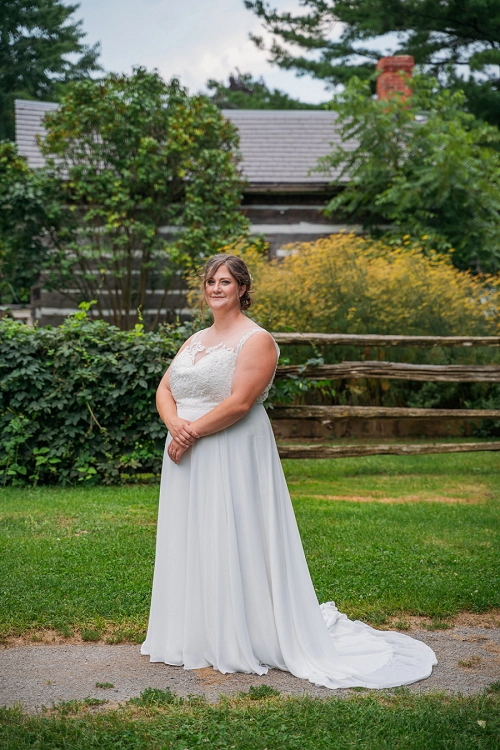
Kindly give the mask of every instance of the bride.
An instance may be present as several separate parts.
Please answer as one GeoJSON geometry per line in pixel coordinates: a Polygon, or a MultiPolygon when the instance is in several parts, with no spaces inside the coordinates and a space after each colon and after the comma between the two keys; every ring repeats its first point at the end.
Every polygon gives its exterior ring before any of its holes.
{"type": "Polygon", "coordinates": [[[333,601],[319,605],[309,573],[270,423],[263,405],[272,382],[279,352],[272,336],[242,313],[250,307],[251,277],[244,262],[234,255],[215,255],[205,265],[203,284],[204,300],[213,312],[213,325],[189,338],[179,351],[157,388],[157,409],[169,432],[162,471],[154,577],[148,632],[140,651],[153,661],[195,669],[211,666],[223,673],[238,672],[265,674],[270,667],[286,670],[296,676],[329,688],[353,687],[384,688],[406,684],[428,677],[437,661],[434,653],[426,644],[394,631],[381,632],[338,611],[333,601]]]}

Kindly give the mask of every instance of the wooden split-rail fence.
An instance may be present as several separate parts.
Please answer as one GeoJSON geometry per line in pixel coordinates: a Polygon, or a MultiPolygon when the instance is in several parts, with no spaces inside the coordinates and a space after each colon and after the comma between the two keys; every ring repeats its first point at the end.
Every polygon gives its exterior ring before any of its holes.
{"type": "MultiPolygon", "coordinates": [[[[284,365],[278,367],[276,377],[281,378],[296,374],[322,379],[363,378],[397,379],[438,382],[500,382],[500,365],[423,365],[384,361],[349,361],[338,364],[327,364],[304,368],[298,365],[284,365]]],[[[424,418],[443,418],[500,419],[500,409],[433,409],[421,408],[357,406],[306,406],[275,407],[270,414],[275,419],[315,419],[327,425],[337,419],[424,418]]],[[[281,458],[324,458],[378,455],[410,455],[480,451],[500,451],[500,442],[481,442],[357,445],[277,445],[281,458]]],[[[383,347],[402,346],[432,347],[437,346],[455,347],[500,346],[500,336],[465,337],[362,335],[308,333],[272,333],[278,344],[346,345],[383,347]]]]}

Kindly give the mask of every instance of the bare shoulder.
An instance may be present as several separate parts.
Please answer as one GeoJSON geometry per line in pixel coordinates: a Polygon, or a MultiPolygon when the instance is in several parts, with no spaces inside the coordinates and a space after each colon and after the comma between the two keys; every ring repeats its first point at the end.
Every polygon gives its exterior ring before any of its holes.
{"type": "Polygon", "coordinates": [[[246,362],[255,361],[256,357],[265,359],[267,361],[272,360],[276,365],[277,355],[277,347],[274,339],[270,333],[261,327],[255,329],[251,329],[252,333],[243,344],[240,354],[240,358],[246,362]]]}
{"type": "Polygon", "coordinates": [[[265,329],[259,326],[251,329],[252,333],[254,331],[256,332],[248,340],[260,343],[260,345],[267,345],[274,349],[276,345],[275,341],[271,333],[270,333],[265,329]]]}

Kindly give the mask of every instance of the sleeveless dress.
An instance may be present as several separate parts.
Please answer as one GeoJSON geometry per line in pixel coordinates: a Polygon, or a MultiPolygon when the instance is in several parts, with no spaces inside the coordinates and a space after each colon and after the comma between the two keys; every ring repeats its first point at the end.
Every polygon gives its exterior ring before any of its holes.
{"type": "MultiPolygon", "coordinates": [[[[234,425],[197,441],[175,465],[165,452],[161,481],[155,566],[149,624],[141,652],[151,660],[190,669],[212,666],[223,673],[239,672],[264,674],[272,667],[287,671],[314,684],[334,689],[348,687],[387,688],[407,684],[428,677],[437,661],[434,652],[425,644],[399,632],[375,630],[360,621],[351,621],[330,602],[319,605],[309,572],[269,419],[262,404],[271,383],[249,412],[234,425]]],[[[237,357],[248,337],[265,329],[253,328],[232,349],[223,344],[206,349],[200,341],[202,332],[174,359],[170,367],[170,385],[179,416],[193,421],[206,413],[230,395],[237,357]],[[195,362],[196,354],[204,350],[202,358],[195,362]]]]}

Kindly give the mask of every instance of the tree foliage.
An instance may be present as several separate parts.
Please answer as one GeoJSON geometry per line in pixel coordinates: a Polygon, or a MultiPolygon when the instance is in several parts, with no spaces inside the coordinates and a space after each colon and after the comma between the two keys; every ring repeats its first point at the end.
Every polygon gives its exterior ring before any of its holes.
{"type": "Polygon", "coordinates": [[[55,196],[48,191],[42,175],[30,169],[23,158],[19,156],[16,145],[10,141],[0,142],[0,299],[2,303],[27,303],[30,299],[30,288],[37,280],[47,255],[47,241],[55,239],[54,223],[58,219],[54,204],[55,196]]]}
{"type": "Polygon", "coordinates": [[[150,289],[161,292],[163,297],[152,325],[156,325],[173,277],[199,263],[226,242],[246,232],[247,222],[239,210],[242,186],[238,165],[236,129],[205,96],[190,97],[176,79],[166,84],[158,74],[139,68],[130,76],[109,75],[101,81],[83,80],[72,84],[59,109],[46,115],[46,136],[41,142],[41,150],[46,159],[45,181],[55,191],[62,190],[61,211],[56,240],[49,247],[45,276],[49,288],[64,291],[77,302],[97,299],[97,310],[102,316],[104,307],[112,310],[112,322],[120,328],[130,329],[137,320],[137,310],[144,306],[150,289]],[[166,237],[160,228],[165,226],[170,230],[166,237]]]}
{"type": "Polygon", "coordinates": [[[335,176],[335,180],[347,177],[346,187],[329,203],[328,211],[355,218],[363,217],[366,226],[377,233],[377,224],[391,223],[396,226],[387,233],[400,240],[406,235],[424,244],[427,248],[442,251],[453,249],[453,261],[459,268],[495,272],[500,266],[500,133],[495,127],[477,122],[472,115],[464,111],[464,94],[437,89],[434,80],[423,76],[417,76],[407,82],[413,92],[409,100],[399,95],[381,101],[372,98],[369,83],[353,77],[343,93],[335,97],[331,107],[338,113],[336,128],[341,140],[330,155],[321,160],[320,170],[335,176]]]}
{"type": "MultiPolygon", "coordinates": [[[[387,52],[388,34],[393,34],[394,40],[390,54],[409,54],[445,87],[465,89],[469,109],[477,116],[500,126],[500,78],[497,71],[500,61],[500,4],[495,0],[447,0],[437,3],[433,0],[314,0],[300,0],[303,12],[280,12],[264,0],[245,0],[245,5],[259,16],[275,38],[270,51],[272,61],[285,69],[293,69],[300,75],[309,74],[334,84],[344,84],[354,75],[365,80],[371,76],[375,62],[387,52]],[[340,27],[340,37],[332,35],[332,31],[340,27]],[[465,65],[471,74],[463,73],[465,65]]],[[[253,37],[262,48],[262,38],[253,37]]]]}
{"type": "Polygon", "coordinates": [[[323,105],[308,104],[292,98],[288,94],[277,89],[269,89],[262,78],[254,80],[251,74],[242,74],[237,69],[236,74],[231,74],[227,85],[223,82],[210,79],[207,83],[207,87],[211,92],[211,100],[222,109],[271,109],[275,110],[296,109],[321,109],[323,105]]]}
{"type": "Polygon", "coordinates": [[[0,139],[14,139],[14,98],[55,100],[68,81],[87,77],[94,71],[100,70],[98,63],[99,45],[87,46],[82,41],[85,36],[81,21],[73,21],[72,17],[79,5],[65,5],[62,0],[3,0],[0,4],[0,139]]]}

